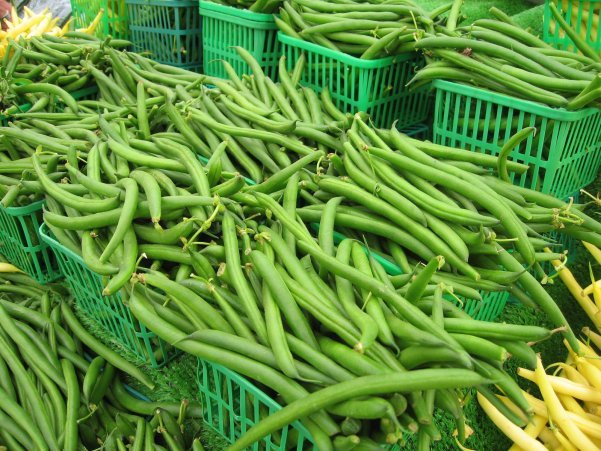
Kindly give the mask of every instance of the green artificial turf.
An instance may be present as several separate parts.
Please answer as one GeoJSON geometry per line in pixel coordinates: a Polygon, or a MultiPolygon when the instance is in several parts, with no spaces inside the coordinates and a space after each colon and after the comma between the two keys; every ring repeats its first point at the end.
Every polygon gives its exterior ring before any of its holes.
{"type": "MultiPolygon", "coordinates": [[[[465,0],[462,9],[463,14],[465,18],[460,24],[467,25],[478,19],[490,17],[489,11],[492,6],[500,9],[510,16],[522,13],[533,7],[533,4],[524,0],[465,0]]],[[[449,3],[449,0],[425,0],[418,3],[427,10],[432,10],[438,7],[449,3]]]]}
{"type": "Polygon", "coordinates": [[[517,14],[512,16],[512,20],[518,25],[525,29],[529,29],[531,33],[537,36],[542,37],[543,31],[543,23],[544,5],[540,5],[533,8],[528,9],[517,14]]]}

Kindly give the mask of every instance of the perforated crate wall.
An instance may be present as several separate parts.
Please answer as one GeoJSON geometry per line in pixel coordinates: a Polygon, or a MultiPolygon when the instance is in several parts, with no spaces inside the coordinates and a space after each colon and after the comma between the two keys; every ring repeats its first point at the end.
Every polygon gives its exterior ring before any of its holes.
{"type": "Polygon", "coordinates": [[[565,0],[561,1],[553,0],[546,0],[543,19],[543,39],[558,49],[576,52],[578,51],[570,37],[569,38],[554,19],[549,6],[552,1],[557,6],[566,22],[594,49],[601,54],[601,33],[599,27],[599,21],[601,14],[601,0],[565,0]]]}
{"type": "Polygon", "coordinates": [[[45,201],[41,200],[26,206],[5,208],[0,204],[0,252],[11,263],[28,274],[38,282],[44,284],[60,278],[61,274],[57,260],[51,248],[40,239],[39,228],[42,223],[42,210],[45,201]]]}
{"type": "Polygon", "coordinates": [[[575,111],[559,109],[458,83],[436,80],[433,84],[436,91],[433,131],[434,143],[495,155],[499,153],[504,142],[521,129],[532,126],[537,128],[536,136],[531,136],[512,151],[510,158],[515,161],[529,165],[531,169],[522,175],[510,173],[513,183],[561,198],[566,198],[592,182],[596,177],[601,161],[601,110],[592,108],[575,111]]]}
{"type": "Polygon", "coordinates": [[[109,36],[120,39],[128,39],[128,19],[127,8],[124,0],[71,0],[71,5],[74,28],[85,28],[90,25],[101,9],[104,11],[103,15],[96,29],[95,35],[102,38],[109,36]]]}
{"type": "Polygon", "coordinates": [[[194,71],[200,71],[202,64],[202,45],[201,22],[197,1],[191,0],[126,0],[129,20],[129,38],[132,43],[132,50],[139,53],[148,52],[148,57],[160,63],[172,65],[194,71]]]}
{"type": "Polygon", "coordinates": [[[329,49],[313,43],[293,38],[280,32],[278,38],[282,44],[282,53],[285,55],[288,69],[292,69],[302,54],[307,58],[300,83],[320,93],[326,86],[334,102],[341,111],[352,113],[360,111],[369,114],[377,127],[390,128],[394,122],[399,130],[424,121],[428,115],[430,107],[427,87],[411,91],[405,86],[413,77],[415,73],[424,63],[420,55],[413,53],[373,60],[366,60],[329,49]]]}
{"type": "Polygon", "coordinates": [[[231,64],[238,76],[251,73],[249,66],[243,61],[233,47],[240,46],[247,50],[257,61],[267,76],[275,80],[277,79],[277,66],[280,55],[280,45],[277,39],[277,28],[272,14],[263,14],[219,4],[204,0],[200,0],[200,14],[202,18],[203,70],[205,74],[222,78],[228,78],[220,60],[224,60],[231,64]]]}

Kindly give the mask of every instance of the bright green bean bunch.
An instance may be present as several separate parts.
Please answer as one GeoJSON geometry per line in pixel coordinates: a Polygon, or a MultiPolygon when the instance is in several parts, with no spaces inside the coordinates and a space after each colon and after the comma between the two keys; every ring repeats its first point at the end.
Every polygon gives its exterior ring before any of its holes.
{"type": "Polygon", "coordinates": [[[601,95],[601,60],[597,54],[588,52],[583,55],[555,49],[550,45],[512,23],[509,18],[503,20],[479,19],[471,25],[451,30],[439,28],[437,33],[425,36],[417,40],[415,48],[423,51],[428,58],[429,64],[417,73],[410,84],[417,86],[439,79],[459,82],[551,106],[575,110],[587,107],[599,107],[601,95]]]}
{"type": "Polygon", "coordinates": [[[429,13],[423,10],[418,3],[408,1],[383,3],[371,1],[367,2],[356,1],[341,3],[334,3],[321,0],[286,0],[280,10],[276,22],[281,31],[287,35],[314,43],[331,50],[366,59],[376,59],[412,51],[416,37],[426,31],[433,31],[434,23],[446,7],[429,13]]]}
{"type": "Polygon", "coordinates": [[[171,447],[175,444],[181,449],[203,449],[197,439],[193,445],[190,433],[185,439],[182,428],[188,418],[199,418],[201,407],[192,403],[155,403],[134,398],[125,388],[120,379],[121,371],[152,387],[154,383],[143,372],[90,335],[80,323],[68,304],[68,293],[59,285],[48,287],[39,285],[27,276],[17,273],[0,274],[0,331],[0,370],[2,377],[0,384],[0,415],[2,426],[0,433],[0,444],[12,450],[35,449],[63,450],[92,449],[102,446],[108,449],[122,449],[131,444],[134,450],[156,445],[171,447]],[[82,342],[96,357],[89,360],[84,357],[82,342]]]}

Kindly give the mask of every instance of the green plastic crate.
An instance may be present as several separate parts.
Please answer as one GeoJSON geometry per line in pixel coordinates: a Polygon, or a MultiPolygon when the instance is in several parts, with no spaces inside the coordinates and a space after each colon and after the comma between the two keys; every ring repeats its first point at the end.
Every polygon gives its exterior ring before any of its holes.
{"type": "Polygon", "coordinates": [[[132,43],[132,49],[137,53],[148,52],[151,59],[163,64],[167,64],[194,71],[200,71],[202,64],[202,46],[201,23],[198,7],[198,1],[192,0],[125,0],[128,8],[129,26],[129,39],[132,43]]]}
{"type": "Polygon", "coordinates": [[[0,204],[0,253],[5,256],[8,261],[28,274],[38,282],[44,284],[60,278],[61,274],[56,257],[48,245],[41,240],[39,233],[39,228],[43,221],[42,216],[44,201],[42,200],[26,206],[5,208],[0,204]]]}
{"type": "Polygon", "coordinates": [[[238,76],[251,73],[250,68],[239,56],[233,46],[240,46],[247,50],[257,61],[267,76],[273,79],[277,79],[277,66],[280,55],[280,47],[277,37],[277,28],[273,15],[258,13],[215,3],[208,1],[200,0],[200,14],[202,18],[203,70],[205,74],[222,78],[228,78],[220,60],[224,60],[231,64],[238,76]]]}
{"type": "Polygon", "coordinates": [[[536,136],[531,136],[512,151],[511,158],[515,161],[529,165],[530,169],[523,175],[510,174],[513,183],[561,198],[566,198],[592,182],[596,177],[601,161],[601,110],[594,108],[572,111],[557,109],[533,102],[457,83],[439,80],[432,82],[436,92],[433,131],[434,143],[495,155],[499,153],[504,142],[521,129],[532,126],[537,128],[536,136]]]}
{"type": "Polygon", "coordinates": [[[501,315],[510,296],[509,292],[480,292],[482,297],[482,301],[471,299],[461,299],[461,302],[448,298],[447,299],[459,307],[473,318],[477,320],[486,321],[494,321],[501,315]]]}
{"type": "Polygon", "coordinates": [[[546,0],[545,4],[543,20],[543,39],[558,49],[576,52],[578,51],[570,37],[566,35],[553,17],[549,6],[552,1],[557,6],[566,21],[579,35],[583,37],[590,46],[601,54],[601,28],[599,28],[599,19],[601,15],[601,0],[590,0],[586,1],[574,0],[566,0],[562,1],[552,0],[546,0]],[[594,30],[596,22],[598,30],[594,30]]]}
{"type": "Polygon", "coordinates": [[[70,0],[71,4],[73,23],[74,28],[85,28],[89,26],[102,8],[104,13],[96,29],[95,35],[101,38],[109,36],[118,39],[128,39],[128,21],[127,8],[124,0],[70,0]]]}
{"type": "MultiPolygon", "coordinates": [[[[199,399],[203,407],[203,420],[220,435],[232,443],[260,420],[281,408],[277,402],[259,388],[242,376],[218,364],[198,358],[197,381],[199,393],[199,399]]],[[[297,421],[287,426],[277,433],[265,437],[248,449],[255,451],[262,450],[268,451],[301,450],[317,450],[313,442],[310,434],[300,422],[297,421]]]]}
{"type": "Polygon", "coordinates": [[[148,364],[155,368],[161,366],[166,363],[177,354],[174,350],[138,321],[132,314],[119,293],[111,296],[103,296],[102,291],[105,285],[102,277],[88,268],[81,257],[61,244],[55,239],[46,225],[42,224],[39,230],[42,240],[50,246],[56,255],[60,269],[74,297],[77,307],[102,328],[111,336],[115,343],[126,349],[128,353],[136,356],[140,363],[148,364]]]}
{"type": "Polygon", "coordinates": [[[292,69],[303,52],[306,57],[305,68],[300,83],[320,93],[327,86],[335,104],[343,111],[352,113],[360,111],[368,113],[377,127],[390,128],[396,120],[396,126],[399,130],[424,121],[428,116],[430,104],[427,87],[411,91],[405,86],[413,77],[416,70],[423,66],[423,59],[418,53],[413,53],[373,60],[365,60],[326,48],[319,45],[294,38],[279,31],[278,38],[282,44],[282,52],[286,57],[288,69],[292,69]]]}

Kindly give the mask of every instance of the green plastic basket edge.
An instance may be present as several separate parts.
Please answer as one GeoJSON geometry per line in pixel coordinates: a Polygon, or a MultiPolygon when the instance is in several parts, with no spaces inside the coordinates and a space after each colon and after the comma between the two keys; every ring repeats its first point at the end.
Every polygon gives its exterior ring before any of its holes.
{"type": "Polygon", "coordinates": [[[5,207],[0,204],[0,210],[2,210],[11,216],[20,216],[29,214],[42,209],[45,203],[44,199],[37,201],[25,206],[17,207],[5,207]]]}
{"type": "Polygon", "coordinates": [[[486,101],[493,102],[508,107],[522,110],[529,113],[537,114],[546,118],[564,121],[576,121],[595,114],[600,114],[601,110],[596,108],[589,108],[573,111],[569,111],[562,108],[553,108],[549,106],[499,93],[459,83],[442,80],[434,80],[431,85],[436,89],[453,92],[486,101]]]}
{"type": "Polygon", "coordinates": [[[58,248],[62,252],[63,252],[69,257],[75,259],[79,263],[85,266],[85,264],[81,256],[78,255],[63,245],[55,239],[51,237],[47,230],[49,231],[48,227],[45,223],[41,223],[39,230],[39,234],[42,240],[50,246],[54,248],[58,248]]]}
{"type": "Polygon", "coordinates": [[[236,8],[231,6],[223,5],[204,0],[200,0],[199,5],[201,15],[208,17],[218,18],[222,20],[256,28],[273,29],[273,30],[277,29],[273,14],[257,13],[249,10],[236,8]]]}
{"type": "Polygon", "coordinates": [[[340,61],[358,68],[365,69],[376,69],[386,67],[393,63],[407,61],[415,58],[416,54],[411,53],[407,53],[400,55],[371,60],[366,60],[324,47],[317,44],[292,37],[280,31],[277,35],[279,41],[283,44],[295,47],[340,61]]]}

